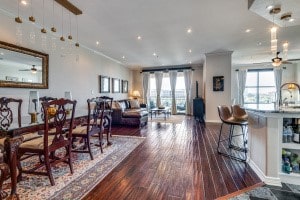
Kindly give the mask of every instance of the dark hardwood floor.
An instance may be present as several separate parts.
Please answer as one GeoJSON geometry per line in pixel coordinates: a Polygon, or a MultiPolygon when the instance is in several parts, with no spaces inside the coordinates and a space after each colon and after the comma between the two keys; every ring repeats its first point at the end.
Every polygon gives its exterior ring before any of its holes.
{"type": "Polygon", "coordinates": [[[145,141],[136,149],[84,198],[86,200],[97,199],[111,199],[115,200],[128,199],[132,200],[139,199],[193,199],[197,200],[203,199],[207,200],[216,198],[248,187],[261,182],[258,177],[247,164],[232,160],[217,153],[216,149],[220,124],[211,124],[207,123],[205,127],[196,122],[192,117],[184,117],[182,124],[173,124],[149,122],[147,126],[140,129],[128,127],[114,127],[112,133],[118,135],[123,135],[142,136],[146,137],[145,141]]]}

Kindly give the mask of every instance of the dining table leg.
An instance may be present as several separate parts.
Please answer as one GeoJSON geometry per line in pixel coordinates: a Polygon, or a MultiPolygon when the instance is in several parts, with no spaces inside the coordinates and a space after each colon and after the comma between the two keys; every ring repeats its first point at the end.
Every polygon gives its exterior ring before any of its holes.
{"type": "Polygon", "coordinates": [[[23,137],[19,136],[20,137],[8,138],[5,141],[5,149],[7,153],[8,157],[8,162],[10,170],[11,176],[11,193],[9,197],[7,199],[11,200],[18,199],[19,199],[17,192],[17,154],[18,148],[23,141],[23,137]]]}

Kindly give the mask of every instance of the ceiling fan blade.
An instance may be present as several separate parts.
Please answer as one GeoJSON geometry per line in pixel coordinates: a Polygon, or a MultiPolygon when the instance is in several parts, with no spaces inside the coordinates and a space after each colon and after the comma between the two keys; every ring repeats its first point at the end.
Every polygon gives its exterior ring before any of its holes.
{"type": "Polygon", "coordinates": [[[288,61],[282,61],[282,64],[294,64],[292,62],[288,61]]]}
{"type": "Polygon", "coordinates": [[[295,58],[297,59],[289,59],[286,61],[300,61],[300,58],[295,58]]]}

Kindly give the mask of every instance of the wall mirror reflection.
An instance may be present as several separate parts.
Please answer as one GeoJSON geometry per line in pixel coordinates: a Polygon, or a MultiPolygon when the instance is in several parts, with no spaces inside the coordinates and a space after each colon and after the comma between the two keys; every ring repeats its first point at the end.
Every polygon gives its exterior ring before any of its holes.
{"type": "Polygon", "coordinates": [[[48,63],[49,55],[36,51],[18,46],[0,41],[0,87],[30,88],[37,88],[44,89],[48,88],[48,63]]]}

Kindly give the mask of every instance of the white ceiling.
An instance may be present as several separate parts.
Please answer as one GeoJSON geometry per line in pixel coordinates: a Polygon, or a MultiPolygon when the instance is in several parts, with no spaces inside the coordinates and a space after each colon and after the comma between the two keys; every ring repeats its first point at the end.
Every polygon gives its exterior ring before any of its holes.
{"type": "MultiPolygon", "coordinates": [[[[204,63],[205,53],[224,51],[233,51],[233,64],[244,64],[270,61],[272,57],[270,50],[270,28],[273,22],[261,16],[255,10],[260,8],[260,12],[268,12],[265,8],[257,7],[252,11],[248,10],[248,0],[242,0],[134,0],[90,0],[86,1],[78,0],[69,0],[84,12],[78,17],[79,27],[79,42],[83,45],[114,59],[132,68],[189,64],[190,60],[194,64],[204,63]],[[189,27],[192,31],[191,35],[186,32],[189,27]],[[137,40],[138,35],[142,36],[142,40],[137,40]],[[249,34],[244,31],[250,29],[249,34]],[[158,56],[153,56],[154,51],[158,56]],[[97,40],[100,44],[96,45],[97,40]]],[[[290,42],[289,59],[300,58],[300,25],[281,28],[278,34],[279,42],[286,39],[290,42]]],[[[60,34],[61,30],[61,8],[55,2],[55,16],[53,21],[52,0],[45,0],[45,25],[48,30],[54,23],[60,34]]],[[[33,13],[37,20],[37,24],[41,25],[42,15],[42,0],[31,0],[33,4],[33,13]]],[[[17,14],[17,2],[10,0],[0,0],[0,8],[12,13],[17,14]]],[[[299,13],[300,7],[300,0],[284,0],[280,2],[276,0],[264,0],[264,2],[286,4],[292,4],[293,12],[299,13]]],[[[26,19],[31,13],[30,5],[20,7],[20,15],[26,19]]],[[[69,19],[65,11],[64,21],[65,33],[68,29],[69,19]]],[[[72,15],[73,37],[76,38],[75,17],[72,15]]],[[[300,16],[292,23],[299,24],[300,16]]]]}

